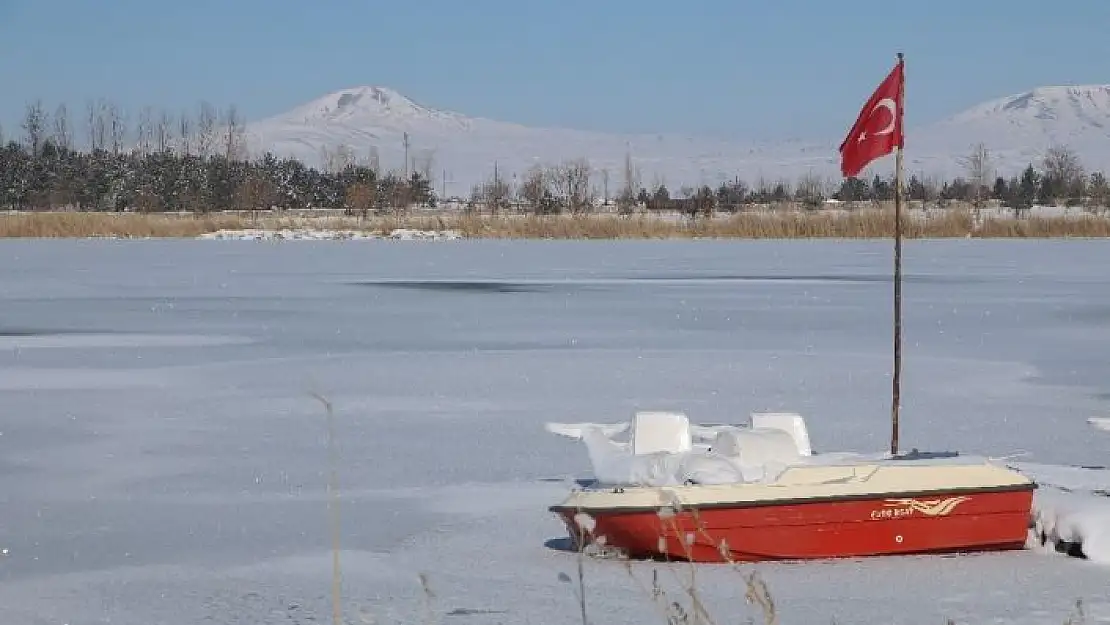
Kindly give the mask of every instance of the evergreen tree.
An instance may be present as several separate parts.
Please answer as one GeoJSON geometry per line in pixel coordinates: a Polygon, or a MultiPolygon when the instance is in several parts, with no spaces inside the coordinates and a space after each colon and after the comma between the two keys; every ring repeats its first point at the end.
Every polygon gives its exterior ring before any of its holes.
{"type": "Polygon", "coordinates": [[[921,201],[923,202],[927,200],[927,191],[924,184],[920,181],[916,175],[911,175],[910,179],[906,187],[906,194],[908,199],[914,201],[921,201]]]}
{"type": "Polygon", "coordinates": [[[1105,175],[1101,172],[1094,172],[1090,177],[1087,190],[1088,196],[1088,206],[1095,211],[1101,211],[1110,208],[1110,186],[1105,175]]]}
{"type": "Polygon", "coordinates": [[[252,208],[301,209],[343,207],[345,189],[355,180],[377,186],[376,194],[387,205],[404,209],[411,203],[434,206],[437,199],[428,179],[417,171],[403,181],[390,176],[379,181],[372,169],[354,165],[333,173],[324,173],[293,159],[280,160],[269,154],[256,161],[229,159],[223,151],[207,156],[188,155],[154,149],[144,154],[121,151],[117,154],[103,150],[82,153],[56,144],[52,137],[30,140],[27,146],[12,142],[0,148],[0,207],[20,210],[71,208],[102,211],[190,211],[199,213],[239,208],[250,198],[260,205],[252,208]]]}
{"type": "Polygon", "coordinates": [[[1004,177],[999,176],[996,179],[993,186],[991,194],[991,198],[1004,203],[1009,201],[1010,197],[1010,190],[1004,177]]]}
{"type": "Polygon", "coordinates": [[[1042,189],[1040,176],[1031,163],[1023,172],[1018,182],[1016,191],[1012,201],[1012,207],[1016,213],[1020,214],[1022,212],[1032,208],[1036,201],[1042,189]]]}
{"type": "Polygon", "coordinates": [[[835,199],[845,202],[858,202],[870,199],[870,190],[866,181],[854,177],[850,177],[844,179],[834,196],[835,199]]]}

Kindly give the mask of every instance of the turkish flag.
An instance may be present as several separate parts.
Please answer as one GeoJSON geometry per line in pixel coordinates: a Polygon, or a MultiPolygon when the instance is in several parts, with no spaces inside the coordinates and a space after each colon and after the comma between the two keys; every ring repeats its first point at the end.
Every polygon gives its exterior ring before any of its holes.
{"type": "Polygon", "coordinates": [[[872,161],[892,153],[895,148],[901,149],[904,145],[903,123],[904,65],[901,59],[871,96],[862,109],[855,123],[839,148],[841,156],[841,170],[844,177],[854,177],[872,161]]]}

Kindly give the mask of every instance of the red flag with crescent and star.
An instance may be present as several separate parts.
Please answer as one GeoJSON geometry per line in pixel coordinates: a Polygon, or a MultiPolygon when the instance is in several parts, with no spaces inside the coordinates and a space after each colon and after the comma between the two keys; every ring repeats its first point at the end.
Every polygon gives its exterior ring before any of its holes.
{"type": "Polygon", "coordinates": [[[892,153],[895,148],[901,149],[904,145],[903,122],[904,66],[901,60],[877,88],[863,107],[855,123],[839,148],[841,156],[841,170],[844,177],[854,177],[874,160],[892,153]]]}

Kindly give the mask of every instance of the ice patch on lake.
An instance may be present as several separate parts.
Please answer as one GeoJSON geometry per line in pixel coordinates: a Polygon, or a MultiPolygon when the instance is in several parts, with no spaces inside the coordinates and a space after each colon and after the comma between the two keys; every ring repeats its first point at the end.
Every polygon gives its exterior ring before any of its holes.
{"type": "Polygon", "coordinates": [[[380,240],[384,239],[395,240],[455,240],[463,238],[462,234],[454,230],[432,231],[401,228],[391,230],[389,234],[354,230],[308,229],[282,229],[278,230],[256,229],[221,230],[199,235],[197,239],[214,240],[248,240],[271,241],[302,240],[380,240]]]}
{"type": "Polygon", "coordinates": [[[0,391],[53,390],[116,390],[132,388],[163,387],[173,384],[169,377],[156,370],[144,369],[106,369],[8,367],[0,367],[0,391]]]}
{"type": "Polygon", "coordinates": [[[92,333],[75,333],[71,334],[38,334],[7,336],[0,335],[0,349],[73,349],[96,348],[137,348],[160,347],[204,347],[248,344],[254,341],[248,338],[236,336],[199,335],[92,333]]]}

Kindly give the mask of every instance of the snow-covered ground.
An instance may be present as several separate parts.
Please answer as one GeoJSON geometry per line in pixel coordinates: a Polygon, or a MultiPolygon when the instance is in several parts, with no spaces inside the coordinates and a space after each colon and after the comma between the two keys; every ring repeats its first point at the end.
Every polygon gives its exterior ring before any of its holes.
{"type": "MultiPolygon", "coordinates": [[[[882,241],[458,241],[448,245],[351,245],[331,240],[276,247],[206,241],[10,240],[0,247],[0,623],[25,624],[323,623],[331,619],[327,423],[315,391],[334,403],[338,456],[344,614],[349,623],[423,622],[428,611],[441,623],[580,623],[574,591],[575,558],[561,549],[565,528],[546,510],[589,465],[581,445],[543,431],[545,421],[617,421],[642,408],[680,409],[701,422],[743,422],[752,410],[794,410],[806,415],[816,450],[880,451],[888,445],[891,245],[882,241]]],[[[1107,415],[1110,297],[1105,270],[1110,251],[1099,241],[954,240],[906,242],[903,446],[1004,456],[1067,487],[1096,476],[1065,467],[1110,464],[1110,437],[1087,420],[1107,415]]],[[[1062,623],[1080,598],[1088,622],[1110,622],[1109,567],[1032,549],[1010,554],[751,565],[769,585],[782,623],[1062,623]]],[[[670,592],[687,568],[637,562],[631,579],[622,562],[586,562],[587,607],[591,624],[664,622],[637,580],[650,586],[653,567],[670,592]]],[[[702,593],[721,623],[761,617],[745,600],[741,572],[708,566],[697,571],[702,593]]]]}
{"type": "Polygon", "coordinates": [[[200,235],[196,238],[204,240],[256,240],[263,241],[374,240],[385,239],[408,240],[452,240],[461,238],[461,234],[455,231],[428,231],[404,228],[394,229],[386,234],[354,230],[319,229],[305,228],[220,230],[200,235]]]}

